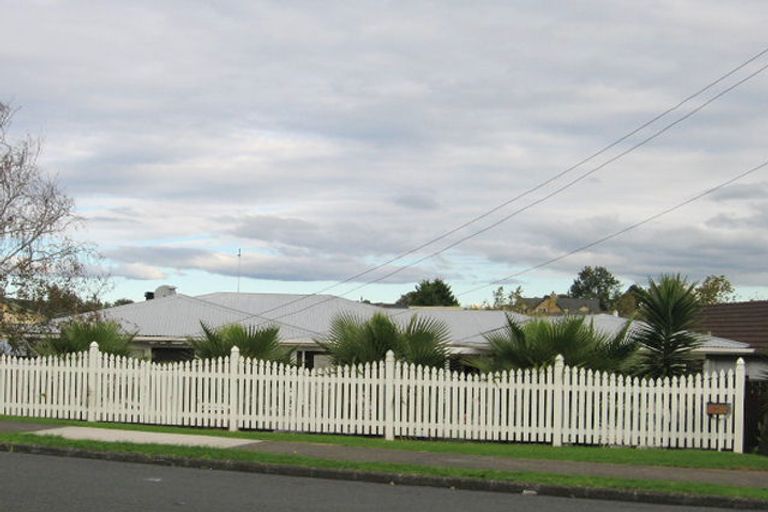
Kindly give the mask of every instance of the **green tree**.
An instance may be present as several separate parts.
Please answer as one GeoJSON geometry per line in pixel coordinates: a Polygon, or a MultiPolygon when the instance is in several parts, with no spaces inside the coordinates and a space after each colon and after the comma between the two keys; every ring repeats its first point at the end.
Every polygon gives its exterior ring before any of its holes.
{"type": "Polygon", "coordinates": [[[595,299],[599,300],[602,310],[609,310],[620,294],[620,281],[608,270],[604,267],[600,266],[593,267],[589,266],[585,266],[579,273],[570,288],[569,293],[572,298],[595,299]]]}
{"type": "Polygon", "coordinates": [[[701,337],[693,332],[696,326],[696,320],[700,307],[694,283],[690,283],[681,275],[662,275],[657,282],[650,278],[648,288],[640,293],[638,307],[638,317],[642,322],[634,335],[642,348],[639,364],[641,374],[653,378],[678,376],[688,373],[694,369],[692,351],[701,344],[701,337]]]}
{"type": "Polygon", "coordinates": [[[50,336],[34,348],[35,352],[40,355],[61,355],[87,351],[93,341],[98,343],[100,352],[123,356],[131,355],[130,345],[135,337],[135,333],[126,333],[116,321],[83,320],[73,320],[61,326],[58,336],[50,336]]]}
{"type": "Polygon", "coordinates": [[[620,316],[627,317],[633,316],[636,312],[639,299],[639,295],[642,290],[640,286],[633,284],[622,294],[618,298],[613,305],[614,309],[618,312],[620,316]]]}
{"type": "Polygon", "coordinates": [[[30,307],[38,314],[47,319],[50,319],[86,313],[94,313],[109,305],[102,303],[96,295],[92,295],[87,298],[81,297],[77,290],[63,287],[54,284],[46,287],[44,291],[36,300],[30,301],[30,307]]]}
{"type": "Polygon", "coordinates": [[[723,275],[708,275],[696,289],[696,293],[701,304],[707,305],[731,302],[735,301],[735,290],[729,279],[723,275]]]}
{"type": "Polygon", "coordinates": [[[449,285],[441,279],[437,278],[433,280],[423,280],[416,286],[415,290],[402,295],[395,304],[403,306],[458,306],[459,302],[455,297],[449,285]]]}
{"type": "Polygon", "coordinates": [[[501,286],[492,292],[493,303],[489,305],[486,300],[483,307],[486,309],[501,310],[516,311],[514,312],[524,313],[526,309],[526,306],[523,299],[523,290],[521,286],[518,286],[513,290],[506,294],[504,287],[501,286]]]}
{"type": "Polygon", "coordinates": [[[416,364],[435,367],[443,367],[448,357],[448,349],[449,331],[446,325],[439,320],[413,315],[406,325],[400,325],[383,313],[377,313],[367,320],[350,313],[341,313],[333,319],[328,336],[315,342],[330,355],[333,365],[346,365],[382,361],[385,357],[387,351],[392,350],[398,360],[416,364]]]}
{"type": "Polygon", "coordinates": [[[522,324],[508,314],[506,326],[486,335],[488,349],[485,354],[469,358],[468,362],[473,366],[487,372],[492,372],[513,369],[538,368],[553,365],[557,354],[562,355],[566,365],[584,367],[604,371],[629,372],[633,366],[638,344],[628,335],[630,322],[626,323],[620,331],[611,335],[597,329],[582,316],[567,316],[554,319],[534,319],[522,324]]]}
{"type": "Polygon", "coordinates": [[[203,359],[223,357],[228,357],[233,347],[237,346],[240,351],[241,357],[290,364],[294,349],[282,345],[279,333],[279,327],[271,326],[260,328],[238,324],[231,324],[213,328],[201,321],[202,336],[188,339],[197,357],[203,359]]]}
{"type": "Polygon", "coordinates": [[[112,303],[111,304],[107,303],[106,302],[104,307],[115,307],[132,304],[135,302],[131,299],[125,298],[121,298],[116,300],[112,303]]]}

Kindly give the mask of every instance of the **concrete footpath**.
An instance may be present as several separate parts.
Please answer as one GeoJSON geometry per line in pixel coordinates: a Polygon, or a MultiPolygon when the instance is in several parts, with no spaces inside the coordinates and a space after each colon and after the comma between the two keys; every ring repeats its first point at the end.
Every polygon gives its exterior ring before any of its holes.
{"type": "MultiPolygon", "coordinates": [[[[227,448],[274,454],[298,455],[332,460],[391,463],[440,467],[468,468],[514,472],[528,472],[635,479],[694,482],[768,489],[768,471],[682,468],[552,460],[515,459],[511,458],[343,446],[318,443],[257,440],[207,435],[178,434],[72,426],[60,427],[19,422],[0,421],[0,432],[23,432],[39,435],[58,436],[69,439],[227,448]]],[[[454,486],[458,488],[512,492],[533,488],[544,494],[664,503],[768,509],[768,503],[730,498],[690,497],[661,493],[518,484],[513,482],[485,481],[470,479],[382,474],[345,470],[320,470],[268,464],[198,461],[165,457],[155,460],[147,456],[127,456],[67,449],[38,449],[26,447],[28,453],[58,454],[94,458],[238,470],[340,479],[391,482],[409,485],[454,486]]]]}

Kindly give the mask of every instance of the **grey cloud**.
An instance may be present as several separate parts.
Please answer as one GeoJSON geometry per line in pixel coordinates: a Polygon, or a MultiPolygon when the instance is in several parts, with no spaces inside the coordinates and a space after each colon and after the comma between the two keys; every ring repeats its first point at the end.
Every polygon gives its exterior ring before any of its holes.
{"type": "MultiPolygon", "coordinates": [[[[765,249],[768,245],[768,223],[759,231],[712,230],[700,224],[682,227],[659,224],[629,232],[617,238],[551,264],[549,268],[574,276],[583,265],[604,265],[627,281],[643,282],[648,278],[664,273],[682,273],[693,279],[700,279],[711,274],[726,274],[738,285],[747,286],[768,279],[768,270],[765,266],[765,249]]],[[[537,220],[529,223],[524,231],[525,235],[513,246],[493,241],[480,242],[482,251],[487,254],[490,261],[512,265],[519,269],[524,269],[561,256],[587,243],[616,231],[627,225],[619,219],[594,218],[589,221],[565,221],[550,225],[537,220]]]]}
{"type": "MultiPolygon", "coordinates": [[[[132,271],[139,275],[150,275],[150,269],[169,268],[180,270],[200,270],[215,274],[233,276],[239,275],[256,279],[267,279],[283,281],[340,281],[370,268],[363,260],[343,256],[311,255],[303,254],[299,255],[244,253],[239,265],[236,257],[231,254],[224,254],[197,248],[181,247],[124,247],[107,255],[112,260],[122,262],[112,274],[126,276],[132,271]]],[[[413,283],[431,274],[425,268],[408,268],[389,278],[383,279],[381,283],[413,283]]],[[[365,277],[366,281],[380,277],[398,268],[389,266],[365,277]]],[[[134,277],[142,279],[149,279],[149,277],[134,277]]]]}
{"type": "Polygon", "coordinates": [[[181,268],[192,266],[194,262],[205,258],[211,253],[202,249],[181,247],[131,246],[124,246],[112,251],[105,253],[105,256],[113,260],[130,263],[136,263],[147,262],[158,267],[181,268]]]}
{"type": "Polygon", "coordinates": [[[109,272],[112,276],[136,280],[159,280],[166,279],[167,274],[160,269],[152,266],[141,263],[130,263],[126,264],[121,264],[111,268],[109,272]]]}
{"type": "Polygon", "coordinates": [[[394,202],[399,205],[412,209],[419,210],[432,210],[439,207],[439,203],[433,197],[422,194],[403,194],[395,197],[394,202]]]}
{"type": "Polygon", "coordinates": [[[385,227],[378,226],[375,220],[335,219],[326,221],[321,224],[300,219],[261,215],[262,216],[250,216],[237,220],[232,233],[239,237],[284,245],[297,249],[312,251],[318,250],[327,255],[350,254],[360,256],[372,255],[376,256],[389,255],[407,250],[409,238],[405,231],[394,229],[391,224],[385,227]]]}
{"type": "Polygon", "coordinates": [[[737,183],[713,193],[711,197],[716,200],[725,201],[737,201],[754,199],[763,200],[768,200],[768,182],[762,182],[758,183],[744,184],[737,183]]]}
{"type": "MultiPolygon", "coordinates": [[[[44,136],[43,166],[59,174],[90,220],[88,232],[115,261],[135,266],[117,271],[140,278],[156,267],[231,273],[231,262],[207,249],[167,247],[190,240],[275,255],[248,265],[249,275],[288,280],[344,277],[452,228],[557,173],[666,108],[764,45],[765,6],[763,0],[741,1],[738,9],[715,0],[652,1],[636,4],[590,0],[578,3],[500,2],[432,4],[359,2],[295,3],[229,1],[207,4],[176,1],[34,3],[6,9],[0,44],[5,89],[23,109],[17,117],[20,129],[44,136]]],[[[536,263],[676,201],[764,158],[765,94],[762,78],[738,89],[649,145],[568,191],[438,260],[421,265],[420,273],[445,272],[459,279],[485,276],[501,267],[536,263]]],[[[732,186],[716,194],[705,212],[648,226],[650,236],[632,235],[552,267],[565,275],[590,258],[614,265],[628,276],[663,266],[698,272],[725,268],[739,276],[760,275],[753,260],[754,241],[764,241],[765,216],[742,205],[766,197],[764,182],[732,186]]],[[[767,278],[752,282],[768,287],[767,278]]],[[[505,212],[539,196],[533,195],[505,212]]]]}
{"type": "Polygon", "coordinates": [[[739,215],[731,213],[724,213],[716,215],[707,221],[707,226],[723,229],[748,229],[753,232],[768,232],[768,201],[754,205],[751,212],[747,214],[739,215]]]}

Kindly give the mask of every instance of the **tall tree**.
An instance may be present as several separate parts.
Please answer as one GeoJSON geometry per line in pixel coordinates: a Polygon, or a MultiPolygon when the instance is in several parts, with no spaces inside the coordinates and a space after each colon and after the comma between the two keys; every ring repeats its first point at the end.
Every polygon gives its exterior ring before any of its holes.
{"type": "Polygon", "coordinates": [[[484,309],[504,310],[513,311],[524,313],[526,309],[526,305],[523,299],[523,290],[521,286],[518,286],[513,290],[506,294],[504,286],[500,286],[492,292],[492,297],[493,301],[490,305],[487,301],[484,301],[483,306],[484,309]]]}
{"type": "Polygon", "coordinates": [[[700,302],[705,305],[718,304],[728,302],[733,302],[735,299],[735,290],[729,279],[724,275],[708,275],[696,289],[696,293],[700,302]]]}
{"type": "Polygon", "coordinates": [[[403,306],[458,306],[459,302],[455,297],[449,285],[441,279],[437,278],[433,280],[423,280],[416,286],[415,290],[402,295],[396,303],[403,306]]]}
{"type": "Polygon", "coordinates": [[[640,368],[642,374],[653,378],[678,376],[691,372],[695,367],[692,351],[701,344],[701,337],[693,332],[696,326],[696,319],[701,307],[695,289],[695,283],[690,283],[681,275],[662,275],[657,282],[650,278],[648,288],[640,293],[638,308],[639,319],[643,320],[634,336],[643,349],[641,353],[640,368]]]}
{"type": "Polygon", "coordinates": [[[638,306],[639,298],[642,288],[636,284],[632,284],[625,292],[621,294],[613,304],[613,308],[623,317],[629,317],[635,314],[638,306]]]}
{"type": "Polygon", "coordinates": [[[569,295],[574,298],[595,299],[599,300],[602,309],[607,310],[611,308],[613,304],[620,295],[620,281],[608,270],[604,267],[600,266],[593,267],[589,266],[585,266],[579,273],[570,288],[569,295]]]}
{"type": "MultiPolygon", "coordinates": [[[[84,287],[85,263],[94,253],[88,246],[75,240],[71,233],[81,220],[75,214],[73,201],[62,189],[55,179],[48,175],[38,166],[37,159],[40,152],[40,143],[31,137],[11,138],[9,134],[13,113],[12,107],[0,102],[0,301],[20,301],[28,305],[45,299],[48,291],[54,286],[59,289],[68,290],[84,287]]],[[[0,324],[0,332],[13,343],[18,343],[16,325],[0,324]]]]}

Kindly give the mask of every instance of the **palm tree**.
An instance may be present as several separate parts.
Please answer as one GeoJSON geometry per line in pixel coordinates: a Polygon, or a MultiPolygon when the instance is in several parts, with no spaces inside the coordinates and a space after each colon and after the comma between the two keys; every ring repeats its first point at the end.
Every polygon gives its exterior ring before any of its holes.
{"type": "Polygon", "coordinates": [[[613,336],[596,329],[592,323],[587,323],[584,317],[568,316],[556,319],[534,319],[524,324],[519,323],[511,316],[507,314],[507,323],[503,328],[485,335],[489,347],[485,354],[467,359],[469,364],[483,371],[490,372],[507,370],[545,367],[553,364],[557,355],[562,355],[566,365],[584,367],[604,371],[629,372],[632,366],[637,348],[637,344],[629,334],[629,320],[620,331],[613,336]]]}
{"type": "Polygon", "coordinates": [[[438,367],[444,366],[448,356],[449,330],[443,322],[434,319],[412,316],[408,323],[402,326],[383,313],[375,313],[368,321],[349,313],[342,313],[333,318],[328,336],[320,340],[314,340],[329,354],[333,365],[346,365],[380,361],[385,358],[387,351],[392,350],[398,360],[415,364],[438,367]]]}
{"type": "Polygon", "coordinates": [[[701,337],[692,331],[696,326],[696,319],[701,307],[695,289],[695,283],[690,283],[679,275],[662,275],[657,283],[651,279],[647,290],[641,290],[638,299],[638,318],[643,321],[635,335],[643,350],[640,359],[639,369],[643,375],[654,378],[678,376],[693,370],[692,351],[702,343],[701,337]]]}
{"type": "Polygon", "coordinates": [[[75,320],[61,326],[58,336],[49,337],[34,349],[40,355],[61,355],[71,353],[87,351],[93,341],[98,342],[100,352],[111,354],[125,356],[131,355],[130,345],[135,337],[135,333],[126,333],[117,321],[97,321],[75,320]]]}
{"type": "Polygon", "coordinates": [[[280,341],[279,327],[271,326],[260,328],[238,324],[231,324],[213,328],[200,321],[203,336],[189,339],[196,357],[203,359],[222,357],[229,357],[233,346],[237,346],[242,357],[290,364],[294,349],[283,346],[280,341]]]}

